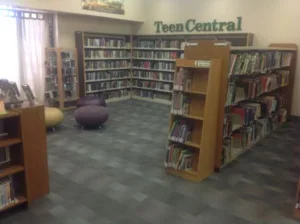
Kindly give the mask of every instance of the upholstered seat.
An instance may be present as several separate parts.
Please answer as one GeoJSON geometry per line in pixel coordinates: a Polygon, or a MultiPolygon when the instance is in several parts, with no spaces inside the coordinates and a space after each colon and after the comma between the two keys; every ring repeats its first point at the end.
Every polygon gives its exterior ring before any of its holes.
{"type": "Polygon", "coordinates": [[[63,120],[64,119],[64,115],[60,109],[56,108],[49,107],[45,107],[45,119],[46,127],[49,128],[53,128],[53,130],[55,130],[54,127],[55,127],[60,124],[63,120]]]}
{"type": "Polygon", "coordinates": [[[85,96],[81,98],[80,98],[77,103],[77,106],[78,108],[86,106],[99,106],[106,107],[106,103],[104,98],[100,96],[85,96]]]}
{"type": "Polygon", "coordinates": [[[109,118],[108,109],[104,107],[98,106],[85,106],[78,108],[75,112],[75,119],[78,124],[82,126],[80,127],[98,127],[105,123],[108,119],[109,118]]]}

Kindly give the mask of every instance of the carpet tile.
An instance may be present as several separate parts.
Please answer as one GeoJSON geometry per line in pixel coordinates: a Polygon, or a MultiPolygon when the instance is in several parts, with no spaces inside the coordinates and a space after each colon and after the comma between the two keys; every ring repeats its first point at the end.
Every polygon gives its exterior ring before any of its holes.
{"type": "Polygon", "coordinates": [[[162,223],[183,224],[255,224],[294,224],[300,222],[292,217],[297,181],[300,169],[300,122],[295,119],[280,129],[276,131],[245,153],[219,173],[213,175],[200,183],[194,183],[166,174],[163,165],[168,128],[169,110],[168,106],[140,101],[132,100],[108,104],[110,118],[102,129],[86,130],[79,129],[73,117],[73,112],[66,112],[63,124],[54,132],[48,131],[48,155],[50,178],[50,194],[43,198],[36,201],[27,209],[8,213],[0,217],[0,224],[147,224],[158,224],[162,223]]]}

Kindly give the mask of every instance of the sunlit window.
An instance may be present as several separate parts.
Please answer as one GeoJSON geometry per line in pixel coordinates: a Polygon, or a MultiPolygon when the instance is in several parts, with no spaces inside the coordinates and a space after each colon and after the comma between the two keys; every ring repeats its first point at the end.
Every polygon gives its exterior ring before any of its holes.
{"type": "MultiPolygon", "coordinates": [[[[19,83],[19,62],[17,30],[17,21],[15,17],[6,16],[8,12],[2,9],[0,15],[0,30],[2,31],[0,37],[0,47],[1,51],[0,56],[0,79],[6,79],[19,83]]],[[[0,9],[4,7],[0,7],[0,9]]]]}

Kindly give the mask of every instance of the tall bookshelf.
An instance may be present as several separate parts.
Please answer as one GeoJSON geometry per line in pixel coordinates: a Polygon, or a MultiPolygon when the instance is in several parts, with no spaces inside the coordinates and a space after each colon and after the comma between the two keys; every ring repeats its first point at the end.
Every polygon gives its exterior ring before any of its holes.
{"type": "Polygon", "coordinates": [[[220,59],[215,59],[209,60],[203,59],[195,60],[177,59],[174,80],[173,96],[170,117],[169,133],[167,150],[165,164],[168,173],[193,181],[201,181],[210,175],[214,172],[215,156],[216,136],[211,134],[216,132],[218,127],[217,120],[219,97],[219,88],[215,88],[220,85],[221,75],[221,69],[222,63],[220,59]]]}
{"type": "Polygon", "coordinates": [[[51,106],[58,107],[61,109],[66,109],[73,108],[76,106],[76,102],[79,98],[79,87],[77,66],[78,62],[77,57],[77,49],[51,48],[46,48],[46,56],[45,67],[46,71],[45,82],[45,106],[51,106]]]}
{"type": "Polygon", "coordinates": [[[210,34],[188,35],[135,35],[131,36],[127,35],[118,35],[95,33],[77,31],[75,34],[76,46],[78,50],[79,68],[79,77],[80,97],[88,95],[102,95],[110,102],[129,99],[135,99],[171,105],[172,83],[175,66],[175,59],[180,57],[184,52],[184,43],[191,40],[200,40],[204,39],[217,40],[227,40],[234,46],[252,46],[254,34],[248,33],[210,34]],[[121,65],[127,65],[124,67],[101,67],[107,62],[113,66],[116,61],[121,65]],[[94,65],[99,66],[95,68],[94,65]]]}
{"type": "Polygon", "coordinates": [[[154,37],[146,37],[140,38],[138,37],[133,40],[133,46],[132,61],[133,59],[132,77],[133,99],[139,99],[162,103],[171,105],[173,82],[173,78],[176,58],[179,58],[183,52],[182,47],[182,43],[184,43],[184,39],[179,39],[167,37],[162,38],[154,37]]]}
{"type": "Polygon", "coordinates": [[[0,209],[0,214],[6,211],[22,205],[30,205],[32,201],[49,193],[49,180],[46,137],[44,107],[42,106],[34,106],[30,107],[25,106],[12,110],[0,115],[0,132],[1,136],[0,141],[0,155],[1,160],[0,171],[0,190],[1,194],[0,209]]]}
{"type": "Polygon", "coordinates": [[[253,43],[253,34],[249,33],[240,33],[238,34],[210,34],[188,35],[141,35],[133,36],[133,49],[132,53],[133,67],[132,71],[133,87],[132,99],[138,99],[167,104],[171,104],[172,92],[172,82],[175,65],[175,59],[184,57],[184,47],[187,42],[195,40],[225,40],[230,42],[234,46],[251,46],[253,43]]]}
{"type": "Polygon", "coordinates": [[[93,95],[103,96],[109,102],[130,99],[131,95],[131,36],[102,34],[83,32],[75,32],[75,36],[76,46],[78,50],[79,66],[79,73],[81,74],[79,78],[80,86],[80,96],[93,95]]]}

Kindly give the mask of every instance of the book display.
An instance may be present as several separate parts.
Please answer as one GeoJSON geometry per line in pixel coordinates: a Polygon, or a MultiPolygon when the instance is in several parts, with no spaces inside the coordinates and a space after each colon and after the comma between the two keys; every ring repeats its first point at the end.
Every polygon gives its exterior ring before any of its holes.
{"type": "Polygon", "coordinates": [[[0,129],[1,131],[0,140],[0,213],[1,213],[17,206],[26,205],[31,204],[32,201],[43,196],[49,192],[49,179],[47,159],[46,133],[45,129],[44,106],[31,106],[29,107],[22,107],[14,110],[10,110],[6,113],[0,115],[0,129]]]}
{"type": "Polygon", "coordinates": [[[80,96],[91,95],[95,95],[102,96],[109,102],[121,100],[130,99],[131,95],[131,89],[132,85],[131,80],[131,36],[126,36],[110,35],[82,32],[76,32],[75,34],[76,46],[78,50],[79,66],[79,71],[82,77],[80,75],[80,96]]]}
{"type": "Polygon", "coordinates": [[[218,88],[214,88],[215,85],[219,85],[221,73],[221,62],[219,59],[207,60],[196,60],[176,59],[176,71],[174,77],[173,97],[170,116],[170,121],[168,143],[165,161],[165,166],[168,173],[194,181],[200,181],[211,175],[214,171],[215,158],[216,136],[210,133],[217,132],[217,119],[219,96],[218,88]]]}
{"type": "Polygon", "coordinates": [[[46,82],[45,91],[45,101],[47,105],[52,106],[58,107],[62,109],[65,109],[74,107],[79,97],[79,88],[77,68],[77,52],[75,49],[47,48],[46,51],[46,71],[45,84],[46,82]]]}

